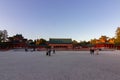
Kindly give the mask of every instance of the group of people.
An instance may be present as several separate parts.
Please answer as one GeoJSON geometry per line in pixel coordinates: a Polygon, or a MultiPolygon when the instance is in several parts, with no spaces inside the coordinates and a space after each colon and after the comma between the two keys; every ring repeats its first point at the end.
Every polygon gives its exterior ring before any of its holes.
{"type": "Polygon", "coordinates": [[[46,53],[46,56],[51,56],[51,55],[52,50],[54,55],[55,53],[55,49],[51,50],[52,49],[48,49],[46,53]]]}
{"type": "MultiPolygon", "coordinates": [[[[93,55],[94,55],[94,52],[96,52],[96,55],[99,55],[99,49],[97,48],[92,48],[94,47],[90,48],[90,54],[93,55]]],[[[55,53],[55,49],[48,49],[46,52],[46,56],[51,56],[51,52],[53,52],[54,55],[55,53]]],[[[26,53],[28,50],[28,48],[25,48],[26,53]]],[[[33,51],[35,51],[35,48],[33,48],[33,51]]]]}
{"type": "Polygon", "coordinates": [[[96,51],[96,55],[99,55],[99,49],[98,48],[94,49],[96,48],[90,48],[90,54],[93,55],[94,55],[95,50],[96,51]]]}
{"type": "MultiPolygon", "coordinates": [[[[46,54],[46,56],[51,56],[51,52],[53,52],[54,55],[55,53],[55,49],[47,49],[46,54]]],[[[26,52],[28,52],[28,48],[26,46],[25,51],[26,52]]],[[[35,49],[34,47],[31,51],[31,52],[35,51],[35,49]]]]}

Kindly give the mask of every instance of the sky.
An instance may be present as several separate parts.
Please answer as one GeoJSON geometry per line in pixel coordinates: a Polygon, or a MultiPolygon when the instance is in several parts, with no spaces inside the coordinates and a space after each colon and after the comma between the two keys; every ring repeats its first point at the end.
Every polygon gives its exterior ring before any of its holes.
{"type": "Polygon", "coordinates": [[[4,29],[8,31],[8,35],[11,36],[18,34],[22,34],[25,38],[32,39],[38,39],[43,38],[47,40],[49,40],[49,38],[71,38],[74,40],[81,41],[85,40],[87,41],[95,38],[99,38],[101,35],[105,35],[109,37],[114,37],[116,29],[120,26],[120,0],[0,0],[0,30],[4,30],[4,29]]]}

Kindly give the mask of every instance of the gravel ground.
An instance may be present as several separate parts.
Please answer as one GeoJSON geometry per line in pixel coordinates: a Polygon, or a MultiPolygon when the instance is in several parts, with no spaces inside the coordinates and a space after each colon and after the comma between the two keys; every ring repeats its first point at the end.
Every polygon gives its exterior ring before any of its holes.
{"type": "Polygon", "coordinates": [[[34,52],[28,51],[30,52],[25,52],[21,50],[10,50],[12,51],[0,52],[0,80],[120,80],[120,51],[101,51],[100,50],[99,55],[91,55],[90,56],[89,51],[56,51],[56,54],[52,54],[52,56],[48,56],[44,55],[47,53],[44,51],[38,51],[34,52]]]}

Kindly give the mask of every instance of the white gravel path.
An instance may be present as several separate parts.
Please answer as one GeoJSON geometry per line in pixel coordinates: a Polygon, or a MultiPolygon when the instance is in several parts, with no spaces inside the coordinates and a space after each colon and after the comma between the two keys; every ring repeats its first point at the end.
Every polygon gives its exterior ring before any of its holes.
{"type": "Polygon", "coordinates": [[[100,54],[98,55],[91,55],[90,56],[89,51],[57,51],[56,54],[52,54],[50,57],[45,55],[46,52],[44,51],[28,52],[20,51],[16,51],[10,50],[12,51],[0,52],[0,80],[120,80],[120,51],[100,51],[100,54]]]}

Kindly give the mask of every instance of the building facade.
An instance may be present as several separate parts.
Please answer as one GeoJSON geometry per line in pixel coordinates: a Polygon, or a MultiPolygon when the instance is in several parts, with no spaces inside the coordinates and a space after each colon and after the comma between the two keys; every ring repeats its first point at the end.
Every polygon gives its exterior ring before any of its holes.
{"type": "Polygon", "coordinates": [[[68,38],[70,39],[66,38],[50,38],[49,41],[49,45],[51,48],[60,49],[72,49],[73,47],[72,43],[72,39],[68,38]]]}
{"type": "Polygon", "coordinates": [[[100,44],[96,44],[95,47],[100,48],[114,48],[115,47],[114,44],[106,43],[102,43],[100,44]]]}

